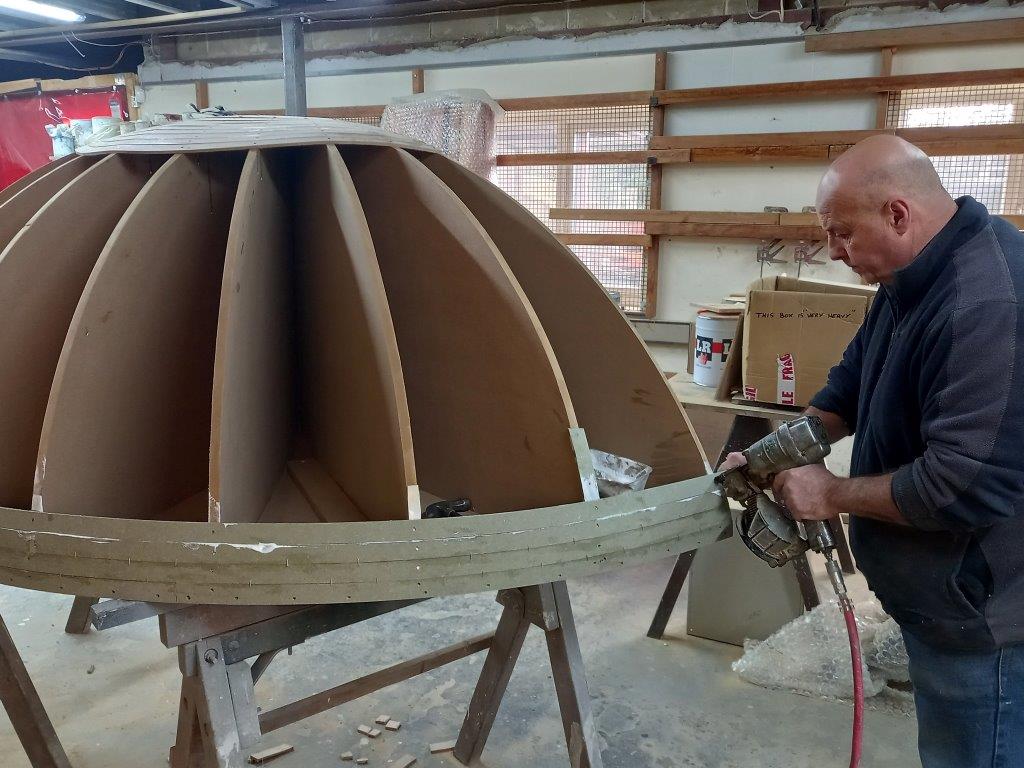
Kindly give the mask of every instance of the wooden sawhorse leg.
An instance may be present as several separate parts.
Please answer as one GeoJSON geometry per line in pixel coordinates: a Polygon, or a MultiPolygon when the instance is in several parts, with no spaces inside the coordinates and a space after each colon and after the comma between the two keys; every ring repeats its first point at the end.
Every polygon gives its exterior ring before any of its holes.
{"type": "Polygon", "coordinates": [[[66,625],[65,630],[66,634],[87,634],[89,630],[91,619],[90,613],[92,606],[99,602],[98,598],[79,596],[75,596],[73,603],[66,625]]]}
{"type": "Polygon", "coordinates": [[[71,768],[68,759],[2,618],[0,616],[0,699],[23,746],[33,768],[71,768]]]}
{"type": "Polygon", "coordinates": [[[467,765],[478,759],[482,753],[530,626],[535,624],[545,632],[555,686],[572,768],[602,768],[603,764],[577,634],[565,581],[503,591],[497,597],[504,608],[495,637],[486,659],[453,754],[460,762],[467,765]]]}

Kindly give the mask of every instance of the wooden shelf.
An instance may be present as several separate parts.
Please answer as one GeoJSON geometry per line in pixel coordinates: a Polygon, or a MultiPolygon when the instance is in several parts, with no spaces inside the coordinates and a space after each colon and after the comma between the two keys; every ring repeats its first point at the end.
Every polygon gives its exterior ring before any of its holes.
{"type": "Polygon", "coordinates": [[[600,245],[652,247],[652,237],[648,234],[589,233],[580,233],[562,234],[556,233],[557,239],[565,245],[600,245]]]}
{"type": "Polygon", "coordinates": [[[789,212],[785,213],[767,212],[744,212],[625,209],[591,209],[551,208],[548,217],[555,220],[606,221],[638,221],[669,224],[765,225],[789,225],[818,226],[817,214],[811,212],[789,212]]]}
{"type": "Polygon", "coordinates": [[[694,224],[684,223],[680,224],[655,222],[646,224],[647,231],[650,235],[768,240],[776,239],[791,240],[815,241],[824,239],[824,231],[818,226],[743,224],[718,224],[714,223],[694,224]]]}
{"type": "Polygon", "coordinates": [[[690,150],[670,149],[672,150],[644,150],[597,152],[537,153],[507,154],[496,155],[497,166],[532,166],[555,165],[606,164],[648,164],[681,163],[690,162],[690,150]]]}
{"type": "Polygon", "coordinates": [[[942,24],[912,27],[897,27],[885,29],[840,33],[809,34],[805,38],[805,51],[812,52],[867,50],[889,47],[906,48],[916,46],[942,45],[1005,40],[1020,40],[1024,35],[1024,18],[1011,18],[986,21],[942,24]]]}

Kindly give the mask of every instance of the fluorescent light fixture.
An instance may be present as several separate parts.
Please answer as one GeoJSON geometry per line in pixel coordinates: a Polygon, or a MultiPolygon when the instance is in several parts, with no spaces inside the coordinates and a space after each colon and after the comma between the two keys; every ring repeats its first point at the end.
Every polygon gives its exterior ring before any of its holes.
{"type": "Polygon", "coordinates": [[[64,8],[32,0],[0,0],[0,14],[2,14],[2,9],[6,9],[43,18],[69,22],[78,22],[83,21],[85,17],[74,11],[64,8]]]}

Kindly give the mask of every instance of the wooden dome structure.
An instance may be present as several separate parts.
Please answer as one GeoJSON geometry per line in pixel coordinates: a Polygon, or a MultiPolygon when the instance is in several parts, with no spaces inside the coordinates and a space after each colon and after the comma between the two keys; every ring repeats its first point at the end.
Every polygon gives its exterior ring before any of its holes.
{"type": "Polygon", "coordinates": [[[722,501],[705,477],[702,459],[673,393],[629,323],[584,266],[535,218],[493,185],[421,144],[361,125],[302,118],[207,118],[131,133],[39,170],[0,194],[0,581],[56,591],[166,601],[277,603],[389,599],[532,583],[689,548],[717,537],[729,520],[722,501]],[[590,446],[652,465],[649,491],[584,503],[571,429],[583,428],[590,446]],[[473,499],[478,515],[454,520],[418,520],[427,501],[463,496],[473,499]]]}

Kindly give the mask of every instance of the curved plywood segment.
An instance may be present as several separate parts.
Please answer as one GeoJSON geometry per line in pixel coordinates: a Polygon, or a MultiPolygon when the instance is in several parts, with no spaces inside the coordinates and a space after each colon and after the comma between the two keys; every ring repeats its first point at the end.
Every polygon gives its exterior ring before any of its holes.
{"type": "Polygon", "coordinates": [[[20,191],[51,171],[64,164],[74,159],[75,155],[71,154],[53,161],[32,171],[16,180],[6,187],[0,190],[0,206],[20,191]]]}
{"type": "Polygon", "coordinates": [[[18,191],[0,205],[0,249],[6,247],[26,222],[67,184],[96,162],[96,158],[91,158],[76,156],[67,162],[52,167],[46,166],[49,170],[18,191]]]}
{"type": "Polygon", "coordinates": [[[308,149],[296,161],[296,273],[298,318],[301,340],[301,420],[312,458],[290,466],[290,473],[321,518],[328,520],[351,519],[353,511],[370,520],[407,519],[419,511],[409,410],[397,341],[374,245],[351,178],[336,147],[327,146],[308,149]]]}
{"type": "Polygon", "coordinates": [[[6,361],[0,382],[0,505],[28,508],[31,502],[33,477],[44,414],[60,352],[84,286],[113,229],[160,162],[156,157],[141,158],[108,156],[74,179],[34,215],[0,255],[0,360],[6,361]]]}
{"type": "Polygon", "coordinates": [[[216,329],[225,246],[241,161],[238,155],[177,156],[168,161],[152,178],[119,222],[97,263],[77,309],[60,358],[44,422],[38,462],[34,508],[50,512],[96,516],[206,520],[207,511],[210,415],[216,329]]]}
{"type": "Polygon", "coordinates": [[[210,452],[210,521],[254,522],[260,519],[285,469],[291,442],[292,407],[289,286],[290,228],[286,177],[276,155],[254,150],[246,158],[234,203],[224,265],[218,323],[212,406],[212,434],[210,452]]]}
{"type": "Polygon", "coordinates": [[[471,497],[479,512],[490,513],[570,502],[581,499],[580,478],[567,430],[576,423],[560,371],[537,319],[493,243],[463,204],[431,173],[403,149],[355,149],[344,153],[370,227],[394,321],[406,381],[419,480],[424,491],[441,498],[471,497]]]}
{"type": "Polygon", "coordinates": [[[704,464],[679,404],[641,340],[589,270],[530,213],[489,182],[441,155],[429,155],[421,159],[465,204],[490,235],[520,283],[542,323],[561,366],[581,428],[585,429],[591,447],[644,462],[655,468],[649,484],[655,486],[704,474],[704,464]]]}

